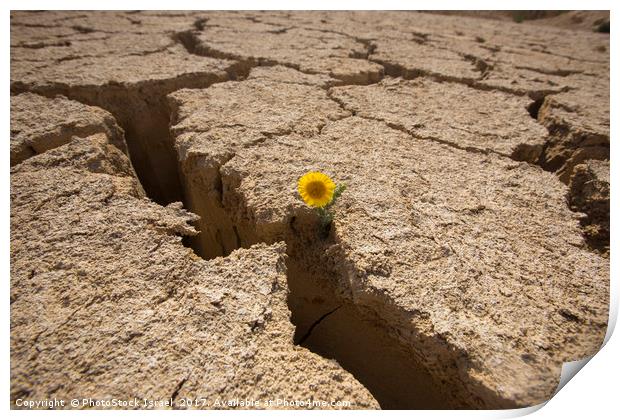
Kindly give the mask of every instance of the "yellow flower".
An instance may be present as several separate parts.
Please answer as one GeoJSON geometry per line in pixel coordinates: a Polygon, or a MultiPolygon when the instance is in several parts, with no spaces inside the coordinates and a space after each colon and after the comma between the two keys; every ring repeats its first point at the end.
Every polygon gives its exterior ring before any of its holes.
{"type": "Polygon", "coordinates": [[[308,172],[298,180],[298,189],[299,193],[306,204],[312,207],[316,207],[320,208],[324,207],[331,202],[336,186],[330,177],[320,172],[308,172]]]}

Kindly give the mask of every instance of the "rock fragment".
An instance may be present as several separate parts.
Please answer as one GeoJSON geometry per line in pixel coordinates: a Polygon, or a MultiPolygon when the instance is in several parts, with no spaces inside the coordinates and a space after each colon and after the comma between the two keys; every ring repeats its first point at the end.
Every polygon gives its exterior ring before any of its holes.
{"type": "Polygon", "coordinates": [[[117,57],[150,54],[165,50],[174,45],[175,41],[165,34],[159,34],[147,36],[136,34],[115,34],[102,37],[89,37],[82,40],[74,39],[70,42],[47,45],[43,48],[31,48],[20,46],[12,48],[11,55],[12,62],[25,66],[29,63],[41,63],[45,64],[67,62],[71,62],[78,59],[93,57],[104,57],[112,54],[117,57]]]}
{"type": "Polygon", "coordinates": [[[89,106],[61,97],[50,99],[35,94],[25,93],[11,97],[11,166],[15,165],[32,156],[62,145],[70,141],[73,136],[85,137],[97,133],[103,133],[109,138],[111,143],[118,147],[121,151],[127,152],[122,130],[117,124],[111,114],[99,108],[89,106]]]}
{"type": "Polygon", "coordinates": [[[338,80],[328,76],[320,74],[309,74],[303,73],[288,67],[277,65],[279,66],[265,67],[256,67],[251,70],[247,79],[263,79],[286,83],[291,83],[316,86],[326,88],[338,84],[338,80]]]}
{"type": "Polygon", "coordinates": [[[377,82],[382,77],[383,67],[365,59],[368,53],[366,45],[352,37],[341,34],[336,31],[331,32],[312,29],[269,25],[245,19],[229,19],[214,25],[208,20],[203,30],[192,32],[194,49],[197,54],[246,61],[249,65],[264,64],[270,65],[277,64],[292,67],[306,73],[327,75],[348,84],[367,84],[377,82]]]}
{"type": "Polygon", "coordinates": [[[610,180],[609,161],[603,160],[588,160],[575,166],[569,183],[570,193],[570,204],[573,209],[588,215],[582,222],[586,237],[593,247],[608,254],[609,250],[610,220],[610,180]]]}
{"type": "Polygon", "coordinates": [[[491,151],[508,156],[514,156],[520,160],[537,161],[545,142],[546,130],[529,116],[527,109],[532,100],[500,92],[480,91],[461,84],[453,83],[440,83],[423,78],[413,81],[387,78],[379,83],[371,86],[353,86],[335,87],[330,90],[332,97],[341,103],[346,109],[363,117],[384,121],[391,126],[405,131],[418,138],[427,138],[465,149],[484,151],[491,151]]]}
{"type": "Polygon", "coordinates": [[[482,76],[481,72],[476,68],[475,64],[467,60],[456,52],[412,40],[400,40],[388,39],[375,41],[376,48],[369,58],[378,62],[385,66],[388,74],[408,78],[413,78],[421,75],[428,76],[434,76],[440,79],[472,83],[482,76]]]}
{"type": "Polygon", "coordinates": [[[225,127],[234,127],[250,129],[268,136],[295,132],[303,134],[318,133],[327,122],[349,115],[347,111],[342,110],[336,102],[330,99],[324,90],[301,84],[291,84],[277,80],[251,78],[245,81],[219,83],[207,89],[186,89],[175,92],[169,97],[177,104],[176,119],[172,132],[207,132],[211,129],[225,127]],[[209,112],[201,112],[207,105],[209,112]]]}
{"type": "Polygon", "coordinates": [[[547,146],[543,158],[543,166],[547,169],[555,172],[567,184],[575,166],[589,159],[605,160],[609,158],[610,139],[609,86],[607,81],[585,77],[576,77],[575,81],[583,86],[587,84],[590,88],[564,92],[546,97],[538,114],[539,121],[546,126],[550,133],[547,146]]]}

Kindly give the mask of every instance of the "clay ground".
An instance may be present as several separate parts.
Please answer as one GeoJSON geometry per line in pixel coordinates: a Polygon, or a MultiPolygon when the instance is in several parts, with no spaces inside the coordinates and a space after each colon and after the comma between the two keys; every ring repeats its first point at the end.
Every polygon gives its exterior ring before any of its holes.
{"type": "Polygon", "coordinates": [[[511,408],[535,405],[553,396],[563,362],[589,357],[600,347],[607,328],[609,290],[609,34],[600,32],[601,16],[579,12],[519,23],[508,19],[406,12],[12,12],[11,18],[11,404],[40,399],[165,400],[174,408],[216,408],[219,400],[257,401],[262,408],[298,408],[290,405],[268,406],[268,400],[326,401],[324,408],[511,408]],[[336,204],[334,220],[326,232],[295,191],[298,178],[311,169],[322,171],[349,187],[336,204]]]}

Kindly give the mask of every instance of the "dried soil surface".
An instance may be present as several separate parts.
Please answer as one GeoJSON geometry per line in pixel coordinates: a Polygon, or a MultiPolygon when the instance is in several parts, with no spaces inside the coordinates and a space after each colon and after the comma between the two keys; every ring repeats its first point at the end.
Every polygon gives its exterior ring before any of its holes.
{"type": "Polygon", "coordinates": [[[595,354],[607,329],[609,284],[609,35],[470,17],[401,12],[13,12],[11,20],[11,398],[130,398],[169,399],[179,409],[186,398],[205,398],[212,408],[217,399],[349,401],[352,408],[507,408],[529,406],[549,399],[557,387],[562,363],[595,354]],[[335,207],[335,220],[326,231],[295,193],[297,179],[308,170],[321,170],[349,187],[335,207]]]}
{"type": "Polygon", "coordinates": [[[495,11],[487,10],[479,11],[436,11],[430,12],[448,15],[465,16],[489,19],[494,19],[522,23],[525,25],[535,25],[550,26],[575,30],[583,30],[591,32],[609,33],[610,15],[610,10],[604,10],[572,11],[537,10],[533,11],[521,10],[510,11],[510,10],[495,11]]]}

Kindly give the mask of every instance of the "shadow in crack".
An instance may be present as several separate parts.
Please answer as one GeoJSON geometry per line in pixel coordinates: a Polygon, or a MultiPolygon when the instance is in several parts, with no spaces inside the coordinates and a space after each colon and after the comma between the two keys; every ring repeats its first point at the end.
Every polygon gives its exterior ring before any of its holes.
{"type": "Polygon", "coordinates": [[[291,320],[297,326],[294,342],[326,358],[335,360],[370,391],[383,409],[440,409],[453,408],[448,399],[444,396],[435,380],[396,339],[388,334],[385,327],[380,325],[361,312],[352,304],[331,295],[320,273],[312,273],[290,260],[288,261],[289,307],[292,313],[291,320]]]}

